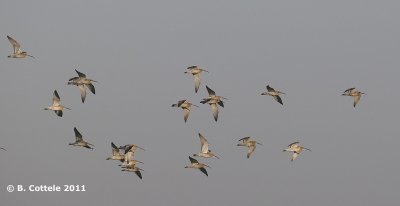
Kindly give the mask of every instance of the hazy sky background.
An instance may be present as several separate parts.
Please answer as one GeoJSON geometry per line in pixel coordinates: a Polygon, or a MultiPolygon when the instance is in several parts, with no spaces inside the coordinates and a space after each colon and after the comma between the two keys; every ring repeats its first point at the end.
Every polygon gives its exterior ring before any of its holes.
{"type": "Polygon", "coordinates": [[[8,151],[0,151],[0,199],[3,205],[55,205],[59,206],[84,205],[172,205],[176,206],[217,205],[302,205],[306,206],[369,205],[397,205],[400,188],[399,143],[399,113],[400,97],[398,93],[400,55],[400,5],[398,1],[347,0],[325,1],[318,0],[218,1],[14,1],[2,0],[0,4],[0,93],[1,97],[0,118],[0,147],[5,147],[8,151]],[[145,148],[146,152],[138,151],[135,158],[144,162],[142,181],[134,174],[121,172],[117,162],[104,160],[111,154],[110,141],[118,145],[133,143],[145,148]],[[189,163],[188,156],[198,152],[200,148],[197,132],[202,133],[211,144],[211,148],[221,159],[197,159],[213,167],[208,169],[209,177],[196,170],[183,168],[189,163]],[[8,184],[37,185],[85,184],[87,192],[6,192],[8,184]],[[77,75],[73,69],[77,69],[96,81],[96,95],[88,93],[85,104],[81,103],[77,86],[67,86],[67,79],[77,75]],[[218,123],[214,122],[209,105],[200,105],[199,100],[207,96],[205,85],[209,85],[217,94],[229,98],[220,112],[218,123]],[[73,108],[61,118],[43,108],[50,105],[54,89],[58,90],[63,105],[73,108]],[[202,83],[198,94],[194,93],[193,77],[183,73],[190,65],[198,65],[211,71],[202,75],[202,83]],[[13,36],[34,59],[7,59],[12,50],[6,35],[13,36]],[[262,143],[250,159],[246,159],[246,148],[236,146],[238,139],[248,135],[262,143]],[[291,154],[281,152],[287,145],[296,140],[314,151],[304,151],[295,162],[290,162],[291,154]],[[171,104],[185,98],[202,107],[193,109],[185,125],[181,109],[171,108],[171,104]],[[75,140],[73,127],[77,127],[85,139],[96,146],[94,151],[67,145],[75,140]],[[350,86],[366,93],[355,109],[351,97],[342,97],[341,93],[350,86]],[[282,96],[284,107],[270,97],[261,95],[267,84],[288,94],[282,96]]]}

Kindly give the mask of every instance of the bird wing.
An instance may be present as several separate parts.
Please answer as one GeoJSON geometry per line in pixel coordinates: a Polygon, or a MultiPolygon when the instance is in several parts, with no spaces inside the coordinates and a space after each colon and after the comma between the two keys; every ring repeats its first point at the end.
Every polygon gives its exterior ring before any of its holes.
{"type": "Polygon", "coordinates": [[[201,80],[200,75],[200,73],[193,75],[194,76],[195,88],[195,89],[196,94],[198,90],[200,85],[201,80]]]}
{"type": "Polygon", "coordinates": [[[59,96],[57,90],[54,90],[53,99],[53,104],[58,105],[60,101],[60,97],[59,96]]]}
{"type": "Polygon", "coordinates": [[[201,152],[204,153],[208,153],[209,149],[208,150],[209,145],[208,142],[204,136],[202,136],[199,132],[199,136],[201,145],[201,152]]]}
{"type": "Polygon", "coordinates": [[[21,52],[20,47],[20,45],[16,40],[9,36],[7,36],[7,37],[9,41],[12,45],[14,50],[14,54],[20,53],[21,52]]]}
{"type": "Polygon", "coordinates": [[[281,100],[280,96],[276,95],[277,96],[273,96],[274,99],[282,105],[283,105],[282,98],[281,100]]]}
{"type": "Polygon", "coordinates": [[[142,179],[142,175],[139,169],[135,171],[135,174],[141,179],[142,179]]]}
{"type": "Polygon", "coordinates": [[[183,108],[184,114],[184,121],[186,122],[188,118],[190,111],[189,109],[185,108],[184,110],[183,108]]]}
{"type": "Polygon", "coordinates": [[[90,91],[94,94],[95,94],[95,89],[94,85],[90,83],[91,84],[86,84],[86,85],[90,91]]]}
{"type": "Polygon", "coordinates": [[[209,96],[215,95],[215,92],[206,85],[206,88],[208,92],[209,96]]]}
{"type": "Polygon", "coordinates": [[[292,161],[293,161],[297,158],[299,154],[295,152],[292,154],[291,162],[292,161]]]}
{"type": "Polygon", "coordinates": [[[215,104],[210,104],[212,113],[214,117],[215,121],[219,120],[218,119],[218,106],[215,104]]]}
{"type": "Polygon", "coordinates": [[[189,156],[190,161],[193,165],[193,163],[197,163],[199,162],[195,159],[189,156]]]}
{"type": "Polygon", "coordinates": [[[255,151],[256,147],[254,144],[253,146],[249,146],[248,149],[247,158],[250,158],[251,154],[255,151]]]}
{"type": "Polygon", "coordinates": [[[77,143],[78,141],[82,141],[83,139],[81,133],[75,128],[77,127],[74,127],[75,137],[76,135],[76,139],[77,143]]]}
{"type": "Polygon", "coordinates": [[[180,107],[184,102],[185,104],[186,100],[180,100],[179,102],[178,100],[177,106],[180,107]]]}
{"type": "Polygon", "coordinates": [[[55,112],[57,116],[62,117],[63,115],[63,111],[61,110],[54,110],[54,112],[55,112]]]}
{"type": "Polygon", "coordinates": [[[294,146],[299,144],[299,142],[294,142],[290,144],[289,143],[288,147],[291,148],[294,146]]]}
{"type": "Polygon", "coordinates": [[[82,78],[86,78],[86,75],[82,73],[75,69],[76,73],[77,71],[78,76],[82,78]]]}
{"type": "Polygon", "coordinates": [[[250,137],[245,137],[238,140],[239,141],[243,141],[244,142],[248,141],[250,137]]]}
{"type": "Polygon", "coordinates": [[[219,105],[222,107],[224,107],[223,101],[220,100],[217,102],[218,104],[219,105]]]}
{"type": "Polygon", "coordinates": [[[82,103],[84,103],[86,96],[86,89],[84,85],[78,85],[78,87],[80,91],[82,103]]]}
{"type": "Polygon", "coordinates": [[[271,92],[275,92],[275,90],[271,87],[268,85],[267,86],[266,85],[267,91],[271,92]]]}
{"type": "Polygon", "coordinates": [[[354,97],[354,101],[353,106],[355,107],[360,100],[361,96],[362,95],[359,95],[354,97]]]}
{"type": "Polygon", "coordinates": [[[197,66],[190,66],[186,69],[190,69],[188,70],[193,69],[197,68],[197,66]]]}
{"type": "Polygon", "coordinates": [[[205,168],[203,167],[199,168],[199,170],[205,174],[207,177],[208,175],[208,174],[205,168]]]}
{"type": "Polygon", "coordinates": [[[356,88],[350,88],[346,90],[345,89],[344,93],[349,93],[356,88]]]}
{"type": "Polygon", "coordinates": [[[119,150],[117,146],[112,142],[111,141],[112,153],[113,156],[118,156],[119,154],[119,150]]]}

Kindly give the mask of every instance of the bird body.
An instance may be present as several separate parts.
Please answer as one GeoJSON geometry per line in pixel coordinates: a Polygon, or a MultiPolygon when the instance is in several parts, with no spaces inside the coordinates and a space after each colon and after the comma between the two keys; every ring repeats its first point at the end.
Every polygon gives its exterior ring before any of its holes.
{"type": "Polygon", "coordinates": [[[250,157],[254,151],[255,151],[256,147],[257,144],[262,145],[262,144],[254,140],[253,140],[249,137],[245,137],[237,141],[243,141],[240,143],[236,145],[239,146],[244,146],[248,147],[248,149],[247,158],[251,158],[250,157]]]}
{"type": "Polygon", "coordinates": [[[279,94],[286,94],[280,91],[278,91],[274,89],[268,85],[265,87],[267,88],[267,92],[264,92],[260,95],[268,95],[273,97],[276,101],[282,105],[283,105],[283,103],[281,97],[280,98],[279,94]]]}
{"type": "Polygon", "coordinates": [[[200,73],[201,74],[204,70],[204,72],[208,72],[207,70],[200,68],[197,66],[191,66],[186,69],[188,70],[183,73],[191,74],[193,75],[195,84],[195,92],[197,93],[198,90],[200,85],[201,79],[200,73]]]}
{"type": "Polygon", "coordinates": [[[7,36],[8,39],[11,44],[12,44],[13,48],[13,53],[8,56],[8,58],[25,58],[27,56],[34,58],[36,58],[30,55],[26,52],[21,50],[21,46],[20,45],[16,40],[9,36],[7,36]]]}
{"type": "Polygon", "coordinates": [[[75,126],[74,128],[74,132],[76,137],[76,141],[72,143],[69,143],[69,145],[76,146],[84,147],[89,149],[93,149],[94,145],[88,142],[84,141],[82,136],[78,130],[77,130],[75,126]]]}
{"type": "Polygon", "coordinates": [[[58,94],[57,90],[54,90],[53,98],[52,101],[53,99],[53,104],[50,106],[43,109],[46,110],[51,110],[55,112],[59,117],[62,117],[63,113],[63,110],[66,109],[71,110],[71,109],[64,106],[60,104],[60,98],[58,94]]]}
{"type": "Polygon", "coordinates": [[[172,104],[172,107],[175,107],[182,108],[184,112],[184,120],[186,124],[188,117],[190,113],[191,107],[192,106],[198,107],[198,106],[191,103],[186,100],[181,100],[176,103],[178,104],[172,104]]]}
{"type": "Polygon", "coordinates": [[[359,91],[354,88],[350,88],[350,89],[345,90],[342,95],[343,96],[350,96],[354,97],[353,107],[356,107],[357,103],[360,101],[361,95],[366,94],[364,93],[359,91]]]}
{"type": "Polygon", "coordinates": [[[209,96],[203,99],[200,103],[204,104],[207,103],[211,106],[211,110],[215,121],[219,120],[218,119],[218,113],[219,113],[218,109],[218,105],[222,106],[220,107],[224,107],[224,105],[222,99],[228,99],[226,98],[221,96],[217,96],[215,92],[207,86],[206,87],[206,88],[208,92],[209,96]]]}
{"type": "Polygon", "coordinates": [[[211,168],[207,165],[202,163],[200,163],[195,159],[189,156],[189,160],[190,158],[191,165],[185,166],[185,168],[191,168],[198,169],[202,172],[207,176],[208,176],[208,174],[205,168],[206,167],[211,168]]]}
{"type": "Polygon", "coordinates": [[[291,161],[294,161],[298,156],[304,149],[310,151],[311,151],[310,149],[303,147],[299,145],[299,142],[294,142],[289,145],[288,146],[287,148],[282,151],[286,152],[285,151],[289,152],[293,152],[292,156],[291,161]]]}
{"type": "Polygon", "coordinates": [[[92,82],[97,82],[97,81],[87,78],[86,79],[86,75],[82,73],[75,69],[75,70],[78,74],[78,77],[73,77],[69,79],[68,84],[69,85],[74,85],[78,86],[79,90],[80,90],[82,103],[84,103],[86,96],[86,86],[94,95],[95,93],[95,88],[92,82]]]}
{"type": "Polygon", "coordinates": [[[209,144],[205,137],[201,134],[199,132],[198,136],[199,135],[201,146],[201,151],[199,153],[195,154],[192,155],[194,156],[198,156],[206,158],[216,157],[218,159],[220,158],[210,151],[209,148],[209,144]]]}
{"type": "Polygon", "coordinates": [[[107,158],[106,160],[117,160],[123,162],[125,158],[125,155],[120,153],[119,148],[112,142],[111,141],[112,152],[112,156],[107,158]]]}

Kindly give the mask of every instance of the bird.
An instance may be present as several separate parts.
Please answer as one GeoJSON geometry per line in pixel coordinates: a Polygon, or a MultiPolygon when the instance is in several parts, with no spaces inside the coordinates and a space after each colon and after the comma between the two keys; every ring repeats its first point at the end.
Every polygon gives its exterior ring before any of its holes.
{"type": "Polygon", "coordinates": [[[134,168],[137,163],[145,164],[143,162],[133,159],[133,155],[135,155],[131,152],[129,152],[124,155],[124,160],[122,164],[121,164],[117,166],[121,166],[123,168],[134,168]]]}
{"type": "Polygon", "coordinates": [[[138,148],[144,151],[146,150],[144,149],[143,148],[138,146],[134,144],[127,144],[123,146],[118,147],[120,148],[118,149],[122,149],[126,152],[123,152],[126,154],[127,152],[131,152],[135,153],[136,149],[138,148]]]}
{"type": "Polygon", "coordinates": [[[353,106],[356,107],[357,103],[360,101],[361,95],[366,94],[364,93],[359,91],[354,88],[350,88],[350,89],[345,90],[342,95],[343,96],[350,96],[354,97],[354,101],[353,106]]]}
{"type": "Polygon", "coordinates": [[[70,84],[78,86],[79,90],[80,90],[82,103],[86,102],[85,101],[86,95],[86,90],[85,85],[94,95],[95,93],[95,88],[92,82],[96,82],[97,84],[97,81],[87,78],[86,79],[86,75],[82,73],[75,69],[75,70],[78,74],[78,77],[74,77],[70,78],[67,84],[70,85],[70,84]]]}
{"type": "Polygon", "coordinates": [[[223,103],[222,99],[226,99],[227,101],[227,98],[221,96],[217,96],[215,92],[206,85],[206,88],[208,92],[209,96],[203,99],[200,103],[204,104],[207,103],[211,106],[211,110],[213,114],[214,120],[217,121],[218,119],[218,105],[221,105],[219,106],[224,107],[224,103],[223,103]]]}
{"type": "Polygon", "coordinates": [[[299,142],[294,142],[290,144],[289,143],[288,148],[284,149],[283,152],[287,151],[289,152],[293,152],[292,156],[291,161],[294,161],[298,156],[304,149],[310,151],[311,151],[310,149],[303,147],[299,145],[299,142]]]}
{"type": "Polygon", "coordinates": [[[179,107],[183,109],[184,113],[184,120],[186,124],[190,112],[191,106],[200,107],[191,103],[186,100],[181,100],[176,103],[178,104],[172,104],[171,108],[172,107],[176,107],[180,108],[179,107]]]}
{"type": "Polygon", "coordinates": [[[54,90],[53,98],[52,101],[53,99],[53,104],[50,106],[43,109],[46,110],[51,110],[55,112],[59,117],[62,117],[63,113],[63,110],[66,109],[71,110],[71,109],[60,104],[60,98],[58,94],[57,90],[54,90]]]}
{"type": "Polygon", "coordinates": [[[21,51],[21,47],[19,43],[16,40],[9,36],[7,36],[8,39],[11,44],[12,44],[13,48],[13,53],[8,56],[8,58],[25,58],[27,56],[34,58],[36,57],[30,55],[26,52],[25,51],[21,51]]]}
{"type": "Polygon", "coordinates": [[[195,84],[195,92],[196,94],[199,88],[201,79],[200,75],[204,70],[204,72],[208,72],[207,70],[200,68],[197,66],[191,66],[186,69],[188,70],[183,73],[191,74],[193,75],[195,84]]]}
{"type": "Polygon", "coordinates": [[[135,167],[131,168],[125,168],[120,171],[133,172],[140,178],[141,179],[142,179],[142,175],[140,171],[144,171],[144,170],[138,167],[135,167]]]}
{"type": "Polygon", "coordinates": [[[239,141],[243,141],[240,143],[236,145],[239,146],[244,146],[248,147],[248,149],[247,158],[251,158],[250,157],[254,151],[255,151],[256,147],[257,144],[262,145],[262,144],[256,141],[251,139],[250,137],[245,137],[238,140],[239,141]]]}
{"type": "Polygon", "coordinates": [[[280,98],[279,94],[286,94],[280,91],[278,91],[274,89],[268,85],[266,86],[267,92],[264,92],[260,95],[268,95],[273,97],[276,101],[282,105],[283,105],[283,103],[281,97],[280,98]]]}
{"type": "Polygon", "coordinates": [[[69,145],[75,146],[79,146],[84,147],[89,149],[93,149],[94,145],[90,143],[83,140],[82,136],[78,130],[77,130],[75,126],[74,129],[75,135],[76,137],[76,141],[72,143],[69,143],[69,145]]]}
{"type": "Polygon", "coordinates": [[[5,150],[3,151],[8,151],[4,148],[0,147],[0,149],[5,150]]]}
{"type": "Polygon", "coordinates": [[[112,152],[112,156],[107,158],[106,160],[119,160],[120,162],[124,162],[125,158],[125,155],[120,153],[119,148],[112,142],[111,141],[112,152]]]}
{"type": "Polygon", "coordinates": [[[193,154],[193,156],[198,156],[206,158],[216,157],[218,159],[220,158],[210,151],[209,148],[209,144],[205,137],[200,133],[198,133],[200,139],[201,147],[201,151],[197,154],[193,154]]]}
{"type": "Polygon", "coordinates": [[[202,172],[207,176],[208,176],[208,174],[205,168],[205,167],[212,168],[207,165],[202,163],[200,163],[195,159],[189,156],[189,159],[191,163],[192,164],[184,167],[187,168],[191,168],[198,169],[202,172]]]}

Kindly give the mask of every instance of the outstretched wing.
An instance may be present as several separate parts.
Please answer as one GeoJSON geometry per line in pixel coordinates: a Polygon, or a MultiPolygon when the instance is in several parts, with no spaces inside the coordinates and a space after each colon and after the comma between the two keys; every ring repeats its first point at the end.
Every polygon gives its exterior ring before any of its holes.
{"type": "Polygon", "coordinates": [[[90,83],[91,84],[86,84],[86,85],[90,91],[94,94],[95,94],[95,89],[94,85],[90,83]]]}
{"type": "Polygon", "coordinates": [[[59,94],[58,94],[57,90],[54,90],[53,99],[53,104],[59,104],[60,100],[59,94]]]}
{"type": "Polygon", "coordinates": [[[196,94],[198,90],[200,85],[201,78],[200,77],[200,73],[194,75],[195,89],[196,94]]]}
{"type": "Polygon", "coordinates": [[[208,174],[205,168],[203,167],[198,169],[205,174],[207,177],[208,175],[208,174]]]}
{"type": "Polygon", "coordinates": [[[208,141],[207,142],[206,138],[199,133],[198,135],[199,135],[201,146],[201,152],[204,153],[208,153],[209,149],[208,150],[209,146],[208,141]]]}
{"type": "Polygon", "coordinates": [[[82,141],[83,139],[81,133],[75,128],[77,127],[74,127],[75,137],[76,135],[76,139],[77,143],[78,141],[82,141]]]}
{"type": "Polygon", "coordinates": [[[267,91],[271,92],[275,92],[275,90],[271,87],[268,85],[267,86],[266,85],[267,91]]]}
{"type": "Polygon", "coordinates": [[[197,163],[199,162],[195,159],[189,156],[190,161],[193,165],[193,163],[197,163]]]}
{"type": "Polygon", "coordinates": [[[86,78],[86,75],[82,73],[75,69],[76,73],[77,71],[78,76],[82,78],[86,78]]]}
{"type": "Polygon", "coordinates": [[[248,141],[250,137],[245,137],[238,140],[239,141],[243,141],[244,142],[248,141]]]}
{"type": "Polygon", "coordinates": [[[280,96],[276,95],[277,96],[273,96],[274,99],[282,105],[283,105],[283,104],[282,100],[280,96]]]}
{"type": "Polygon", "coordinates": [[[255,151],[256,147],[255,145],[253,146],[248,147],[247,159],[248,158],[250,158],[251,154],[255,151]]]}
{"type": "Polygon", "coordinates": [[[118,156],[119,154],[119,150],[117,146],[112,142],[111,141],[112,153],[113,156],[118,156]]]}
{"type": "Polygon", "coordinates": [[[184,114],[184,121],[187,122],[188,117],[190,113],[190,110],[186,108],[184,110],[183,108],[184,114]]]}
{"type": "Polygon", "coordinates": [[[78,85],[78,87],[80,91],[82,103],[86,102],[85,101],[86,95],[86,87],[85,89],[84,85],[78,85]]]}
{"type": "Polygon", "coordinates": [[[211,110],[214,118],[216,122],[218,119],[218,108],[217,104],[211,104],[210,107],[211,105],[211,110]]]}
{"type": "Polygon", "coordinates": [[[14,54],[20,53],[21,52],[20,47],[20,45],[16,40],[9,36],[7,36],[7,37],[9,41],[12,45],[13,46],[14,54]]]}
{"type": "Polygon", "coordinates": [[[354,97],[354,101],[353,106],[356,107],[357,103],[360,101],[361,95],[356,96],[354,97]]]}
{"type": "Polygon", "coordinates": [[[215,92],[206,85],[206,88],[208,92],[209,96],[215,95],[215,92]]]}

